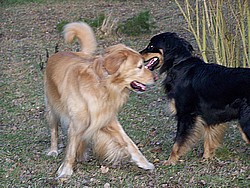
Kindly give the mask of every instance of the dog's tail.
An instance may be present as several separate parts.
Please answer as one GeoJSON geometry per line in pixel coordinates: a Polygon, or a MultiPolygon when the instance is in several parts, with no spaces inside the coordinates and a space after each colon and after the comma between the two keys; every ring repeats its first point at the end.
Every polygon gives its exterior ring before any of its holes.
{"type": "Polygon", "coordinates": [[[71,43],[75,37],[79,40],[81,47],[81,52],[85,53],[86,54],[92,54],[95,52],[97,45],[95,35],[92,29],[88,24],[81,22],[74,22],[66,25],[65,24],[64,31],[64,38],[67,43],[71,43]]]}

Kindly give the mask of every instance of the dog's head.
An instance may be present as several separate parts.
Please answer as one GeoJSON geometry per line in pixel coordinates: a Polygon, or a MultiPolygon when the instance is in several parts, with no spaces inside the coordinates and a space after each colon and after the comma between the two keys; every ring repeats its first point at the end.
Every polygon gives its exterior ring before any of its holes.
{"type": "Polygon", "coordinates": [[[176,33],[166,32],[167,33],[162,33],[155,36],[151,38],[150,42],[146,48],[140,52],[144,58],[147,65],[148,69],[153,70],[159,68],[160,68],[160,73],[162,73],[168,70],[174,65],[176,64],[184,58],[190,57],[192,54],[193,48],[185,39],[178,37],[176,33]]]}
{"type": "Polygon", "coordinates": [[[125,46],[126,45],[119,44],[110,47],[106,49],[106,51],[104,55],[104,67],[111,78],[112,76],[112,83],[116,84],[123,88],[127,88],[131,90],[133,90],[137,92],[142,92],[146,90],[146,85],[148,85],[153,84],[156,78],[155,78],[153,74],[148,68],[144,66],[144,61],[141,55],[137,52],[132,49],[125,46]]]}

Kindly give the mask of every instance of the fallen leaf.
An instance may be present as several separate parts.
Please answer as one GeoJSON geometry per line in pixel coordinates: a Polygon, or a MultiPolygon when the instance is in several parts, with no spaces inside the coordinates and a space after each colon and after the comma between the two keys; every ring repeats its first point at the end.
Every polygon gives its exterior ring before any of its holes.
{"type": "Polygon", "coordinates": [[[159,163],[161,161],[157,158],[155,159],[154,159],[153,163],[159,163]]]}
{"type": "Polygon", "coordinates": [[[109,171],[109,168],[104,166],[101,166],[101,173],[105,174],[106,173],[109,171]]]}
{"type": "Polygon", "coordinates": [[[110,184],[109,183],[105,183],[104,186],[104,188],[110,188],[110,184]]]}

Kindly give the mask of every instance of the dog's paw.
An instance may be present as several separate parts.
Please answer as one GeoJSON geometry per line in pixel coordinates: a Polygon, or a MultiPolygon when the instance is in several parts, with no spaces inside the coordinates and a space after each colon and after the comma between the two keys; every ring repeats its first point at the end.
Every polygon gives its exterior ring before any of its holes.
{"type": "Polygon", "coordinates": [[[50,156],[57,157],[59,153],[58,150],[52,150],[48,152],[47,155],[50,156]]]}
{"type": "Polygon", "coordinates": [[[202,158],[205,160],[209,160],[214,158],[215,154],[214,150],[213,152],[204,152],[202,158]]]}
{"type": "Polygon", "coordinates": [[[77,162],[81,163],[82,162],[87,162],[89,159],[88,151],[84,152],[83,154],[79,155],[77,155],[77,159],[76,157],[77,162]]]}
{"type": "Polygon", "coordinates": [[[89,158],[88,154],[86,153],[85,153],[81,156],[77,156],[77,162],[82,163],[80,162],[84,163],[82,162],[87,162],[89,158]]]}
{"type": "Polygon", "coordinates": [[[63,181],[69,178],[73,173],[73,169],[67,165],[66,165],[63,163],[59,168],[57,172],[58,177],[57,175],[56,180],[61,180],[63,181]]]}
{"type": "Polygon", "coordinates": [[[148,162],[149,163],[139,163],[137,164],[138,166],[139,167],[146,170],[151,170],[155,169],[155,167],[152,163],[148,162]]]}
{"type": "Polygon", "coordinates": [[[147,167],[144,169],[150,170],[154,170],[155,168],[154,164],[150,163],[148,163],[147,167]]]}
{"type": "Polygon", "coordinates": [[[139,167],[146,170],[153,170],[155,168],[153,164],[149,162],[148,161],[142,154],[138,155],[132,155],[131,160],[131,162],[135,162],[137,165],[139,167]]]}
{"type": "Polygon", "coordinates": [[[162,163],[162,165],[167,166],[171,165],[175,165],[176,163],[176,161],[172,160],[164,160],[162,163]]]}

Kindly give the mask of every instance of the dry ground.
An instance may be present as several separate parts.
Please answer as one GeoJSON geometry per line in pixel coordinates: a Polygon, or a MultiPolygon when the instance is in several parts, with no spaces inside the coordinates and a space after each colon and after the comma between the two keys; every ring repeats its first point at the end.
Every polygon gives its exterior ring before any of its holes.
{"type": "Polygon", "coordinates": [[[109,14],[111,12],[113,17],[122,21],[144,10],[149,10],[156,24],[152,29],[152,34],[137,37],[115,36],[98,36],[99,50],[112,44],[123,43],[137,50],[143,49],[152,35],[165,31],[175,31],[188,38],[195,47],[194,39],[183,29],[186,25],[174,2],[161,0],[153,1],[123,1],[115,0],[111,1],[84,0],[80,1],[66,1],[54,3],[18,5],[9,7],[1,7],[1,19],[0,41],[1,47],[0,68],[0,133],[0,177],[1,187],[117,187],[250,187],[249,153],[249,148],[242,140],[234,122],[230,123],[230,127],[226,134],[224,144],[218,151],[215,159],[211,161],[202,161],[200,157],[202,153],[202,142],[183,158],[177,166],[164,166],[160,163],[167,158],[170,152],[173,141],[176,121],[168,114],[165,96],[161,88],[160,81],[145,93],[140,95],[132,93],[128,103],[119,114],[120,120],[129,136],[135,141],[149,160],[155,163],[157,169],[152,172],[144,171],[131,164],[115,167],[100,163],[95,157],[91,156],[88,163],[82,164],[77,164],[74,175],[66,182],[54,181],[55,173],[63,158],[64,151],[56,158],[46,156],[46,150],[49,146],[49,132],[44,116],[43,87],[42,78],[43,74],[40,70],[39,63],[46,60],[46,48],[51,55],[57,42],[59,46],[59,51],[71,48],[64,44],[61,35],[56,30],[56,24],[63,20],[75,21],[81,18],[95,18],[101,13],[109,14]]]}

